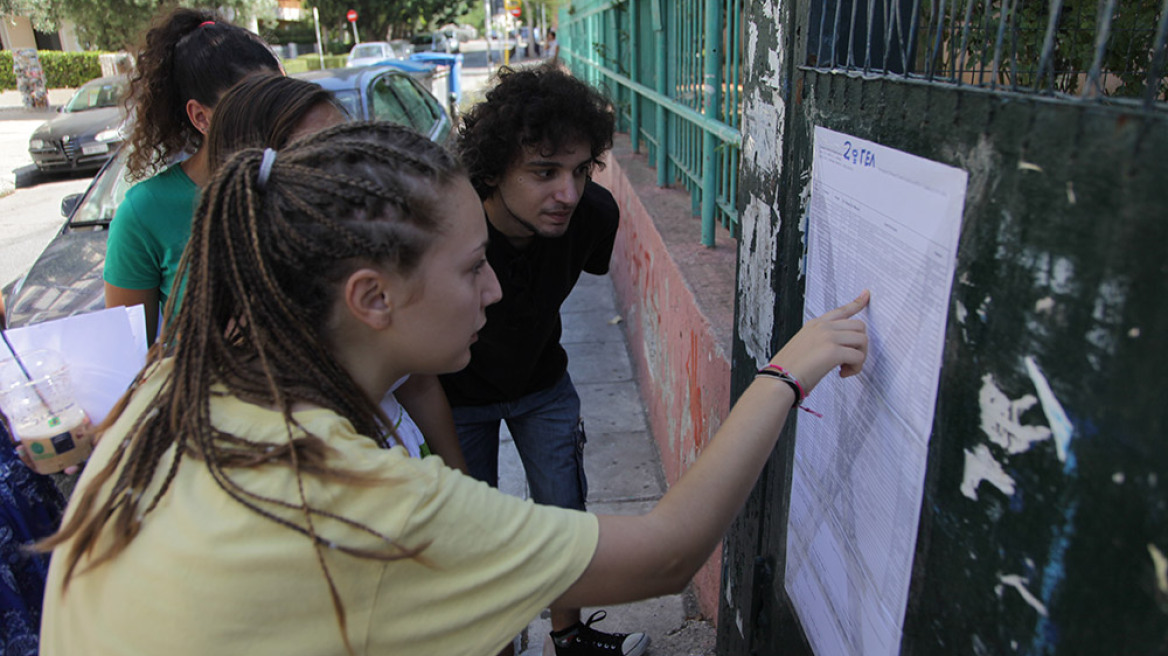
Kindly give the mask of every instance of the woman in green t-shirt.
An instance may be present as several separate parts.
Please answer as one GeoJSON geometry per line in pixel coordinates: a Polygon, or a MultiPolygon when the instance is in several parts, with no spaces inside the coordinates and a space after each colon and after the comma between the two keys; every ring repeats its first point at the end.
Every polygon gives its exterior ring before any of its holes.
{"type": "Polygon", "coordinates": [[[279,60],[257,35],[226,22],[214,11],[179,8],[161,17],[147,33],[137,57],[137,72],[131,82],[128,105],[133,121],[127,164],[130,177],[140,179],[158,173],[129,189],[110,227],[104,274],[106,307],[144,304],[148,340],[152,342],[157,334],[159,315],[172,295],[177,268],[190,233],[191,220],[201,188],[207,183],[209,169],[204,140],[219,97],[236,82],[254,71],[280,72],[279,60]]]}

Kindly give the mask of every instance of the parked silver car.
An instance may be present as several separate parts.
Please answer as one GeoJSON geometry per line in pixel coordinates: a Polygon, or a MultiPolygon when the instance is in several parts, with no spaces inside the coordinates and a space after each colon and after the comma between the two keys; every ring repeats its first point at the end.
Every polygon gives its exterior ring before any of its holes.
{"type": "Polygon", "coordinates": [[[114,154],[125,137],[125,118],[121,105],[128,83],[126,76],[113,76],[95,79],[81,86],[66,105],[62,107],[60,115],[48,121],[36,129],[30,137],[29,152],[36,167],[43,171],[83,170],[100,168],[114,154]]]}
{"type": "Polygon", "coordinates": [[[388,60],[408,60],[414,50],[411,44],[405,40],[396,40],[391,42],[380,41],[374,42],[364,42],[354,45],[348,54],[347,67],[356,67],[376,64],[388,60]]]}

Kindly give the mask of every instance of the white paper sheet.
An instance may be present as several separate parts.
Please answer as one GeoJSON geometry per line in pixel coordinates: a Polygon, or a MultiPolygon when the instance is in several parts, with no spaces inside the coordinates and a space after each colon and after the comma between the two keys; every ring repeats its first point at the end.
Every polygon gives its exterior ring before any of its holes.
{"type": "Polygon", "coordinates": [[[813,649],[819,656],[896,654],[899,649],[923,489],[923,482],[967,179],[966,172],[853,137],[816,127],[808,237],[805,321],[853,299],[865,288],[872,290],[872,303],[860,316],[868,322],[871,354],[861,376],[844,380],[829,374],[806,403],[825,417],[799,416],[787,537],[786,588],[813,649]]]}
{"type": "MultiPolygon", "coordinates": [[[[95,425],[102,421],[144,365],[147,349],[143,306],[118,307],[8,330],[4,332],[18,354],[38,349],[51,349],[61,352],[69,366],[70,378],[78,402],[95,425]]],[[[0,341],[0,361],[12,357],[0,341]]]]}

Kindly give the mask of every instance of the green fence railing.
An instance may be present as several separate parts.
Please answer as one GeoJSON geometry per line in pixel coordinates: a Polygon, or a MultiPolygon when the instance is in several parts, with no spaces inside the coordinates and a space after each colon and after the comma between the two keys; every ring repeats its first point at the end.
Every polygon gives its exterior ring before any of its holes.
{"type": "Polygon", "coordinates": [[[618,108],[619,129],[629,133],[635,152],[645,147],[650,162],[656,166],[660,187],[679,182],[690,192],[694,211],[702,220],[702,244],[714,245],[716,225],[720,223],[734,237],[738,237],[737,175],[741,142],[741,21],[743,0],[575,0],[560,15],[558,37],[561,43],[561,56],[576,75],[605,90],[618,108]]]}

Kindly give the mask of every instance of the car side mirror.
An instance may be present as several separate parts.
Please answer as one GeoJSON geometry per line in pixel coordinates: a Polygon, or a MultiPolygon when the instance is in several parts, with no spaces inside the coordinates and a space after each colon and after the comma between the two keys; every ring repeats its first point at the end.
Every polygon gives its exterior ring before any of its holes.
{"type": "Polygon", "coordinates": [[[79,193],[74,193],[63,198],[61,204],[61,214],[66,218],[70,216],[80,203],[83,194],[79,193]]]}

